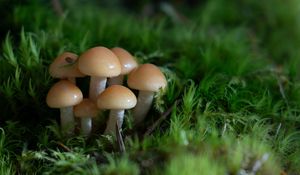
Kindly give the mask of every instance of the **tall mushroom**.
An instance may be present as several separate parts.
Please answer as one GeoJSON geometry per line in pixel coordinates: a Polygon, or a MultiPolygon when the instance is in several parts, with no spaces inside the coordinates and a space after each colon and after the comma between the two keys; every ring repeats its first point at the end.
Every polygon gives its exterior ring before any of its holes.
{"type": "Polygon", "coordinates": [[[109,120],[108,120],[106,129],[104,133],[107,134],[112,134],[114,135],[116,127],[117,122],[119,124],[117,125],[121,128],[123,122],[124,114],[125,109],[129,109],[134,107],[136,104],[137,100],[134,94],[131,90],[126,87],[119,85],[113,85],[111,86],[110,86],[98,96],[97,103],[98,108],[101,109],[111,109],[109,116],[109,120]]]}
{"type": "Polygon", "coordinates": [[[114,85],[123,85],[124,75],[128,74],[134,69],[138,66],[138,64],[135,59],[129,52],[124,49],[119,47],[114,47],[116,48],[112,48],[111,50],[118,58],[120,62],[121,66],[121,72],[119,76],[113,77],[108,80],[108,84],[109,86],[114,85]]]}
{"type": "Polygon", "coordinates": [[[78,104],[82,101],[83,97],[83,95],[80,89],[71,82],[67,80],[60,80],[60,81],[53,85],[49,91],[47,95],[46,101],[49,107],[54,108],[60,108],[60,118],[62,130],[63,132],[68,134],[72,134],[74,130],[74,123],[73,106],[78,104]]]}
{"type": "Polygon", "coordinates": [[[149,110],[153,101],[154,93],[165,87],[167,84],[166,78],[165,77],[158,67],[152,64],[143,64],[129,74],[127,83],[130,88],[139,90],[139,96],[138,94],[137,104],[133,110],[133,115],[135,123],[138,124],[143,121],[149,110]]]}
{"type": "Polygon", "coordinates": [[[92,127],[92,118],[97,116],[98,111],[97,107],[95,103],[89,99],[83,99],[83,101],[79,104],[74,107],[74,111],[75,117],[81,118],[81,133],[86,136],[87,136],[91,133],[92,127]]]}
{"type": "Polygon", "coordinates": [[[115,54],[107,48],[98,46],[100,47],[95,47],[88,50],[81,55],[80,54],[78,65],[79,63],[79,70],[83,73],[91,76],[90,81],[89,98],[96,103],[97,97],[105,88],[106,86],[107,77],[112,77],[117,76],[120,74],[121,70],[121,66],[119,61],[115,54]]]}
{"type": "Polygon", "coordinates": [[[76,54],[69,52],[65,52],[60,55],[50,64],[49,68],[49,72],[52,77],[57,78],[63,79],[67,79],[75,84],[76,83],[75,80],[76,77],[84,77],[85,75],[79,71],[78,66],[77,60],[78,56],[76,54]]]}

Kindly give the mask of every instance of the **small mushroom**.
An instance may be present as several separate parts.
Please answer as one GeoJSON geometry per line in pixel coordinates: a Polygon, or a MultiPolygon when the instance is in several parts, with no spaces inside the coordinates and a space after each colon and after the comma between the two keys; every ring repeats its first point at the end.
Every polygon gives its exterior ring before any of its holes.
{"type": "Polygon", "coordinates": [[[78,56],[76,54],[69,52],[64,52],[55,59],[49,67],[49,72],[52,77],[62,79],[67,79],[75,84],[75,78],[78,77],[84,77],[85,75],[79,71],[78,66],[77,60],[78,56]]]}
{"type": "Polygon", "coordinates": [[[117,76],[119,75],[121,71],[121,67],[120,63],[118,59],[114,53],[108,49],[104,47],[95,47],[88,50],[81,55],[80,55],[78,63],[80,71],[85,74],[91,76],[90,81],[89,98],[96,103],[97,97],[105,88],[106,86],[107,77],[112,77],[117,76]]]}
{"type": "Polygon", "coordinates": [[[167,84],[166,78],[165,77],[158,67],[152,64],[143,64],[129,74],[127,83],[130,88],[139,90],[139,96],[138,94],[137,104],[133,110],[133,115],[135,123],[136,124],[138,124],[142,122],[147,114],[151,106],[155,92],[158,92],[161,88],[165,88],[167,84]]]}
{"type": "Polygon", "coordinates": [[[96,104],[92,101],[88,99],[83,99],[83,101],[79,104],[74,107],[74,111],[75,117],[81,118],[81,132],[84,136],[88,136],[91,132],[92,128],[92,118],[96,117],[98,112],[98,110],[96,104]]]}
{"type": "Polygon", "coordinates": [[[72,134],[74,130],[74,122],[73,107],[81,102],[83,98],[83,95],[80,89],[71,82],[67,80],[60,80],[60,81],[53,85],[49,91],[46,98],[47,105],[52,108],[60,108],[60,117],[62,130],[63,132],[68,134],[72,134]]]}
{"type": "Polygon", "coordinates": [[[124,49],[119,47],[114,47],[116,48],[112,48],[111,50],[118,58],[120,62],[121,66],[121,72],[119,76],[113,77],[108,80],[108,84],[109,86],[114,85],[123,85],[124,75],[128,74],[134,69],[138,66],[138,64],[135,59],[129,52],[124,49]]]}
{"type": "Polygon", "coordinates": [[[129,109],[133,108],[136,104],[137,100],[134,94],[131,90],[126,87],[119,85],[113,85],[109,87],[98,96],[97,103],[97,107],[100,109],[111,109],[109,116],[109,120],[108,120],[106,129],[104,133],[105,134],[114,134],[116,130],[116,125],[118,122],[118,126],[121,128],[123,122],[124,114],[125,109],[129,109]]]}

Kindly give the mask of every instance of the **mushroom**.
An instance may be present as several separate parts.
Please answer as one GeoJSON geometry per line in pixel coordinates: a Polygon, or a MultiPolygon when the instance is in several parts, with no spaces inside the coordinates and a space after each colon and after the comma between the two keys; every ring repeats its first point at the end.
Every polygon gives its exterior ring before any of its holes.
{"type": "Polygon", "coordinates": [[[64,52],[55,59],[49,67],[49,72],[52,77],[57,78],[63,79],[67,79],[75,84],[75,78],[78,77],[84,77],[85,75],[79,71],[78,66],[77,60],[78,56],[76,54],[69,52],[64,52]]]}
{"type": "Polygon", "coordinates": [[[165,77],[158,67],[152,64],[143,64],[129,74],[127,83],[130,88],[139,90],[139,96],[138,94],[137,104],[133,110],[133,115],[135,123],[136,124],[138,124],[143,121],[149,110],[153,101],[154,93],[159,91],[161,88],[165,88],[167,84],[166,78],[165,77]]]}
{"type": "Polygon", "coordinates": [[[129,109],[133,108],[136,104],[137,100],[136,97],[132,91],[126,87],[119,85],[113,85],[111,86],[110,86],[98,96],[97,103],[97,107],[100,109],[111,109],[108,120],[106,129],[105,130],[104,134],[112,134],[114,135],[116,127],[117,122],[119,124],[117,125],[121,128],[123,122],[124,114],[125,109],[129,109]]]}
{"type": "Polygon", "coordinates": [[[81,118],[81,133],[86,136],[87,136],[91,133],[92,127],[92,118],[97,116],[98,111],[97,107],[95,103],[89,99],[83,99],[83,101],[79,104],[74,107],[74,111],[75,117],[81,118]]]}
{"type": "Polygon", "coordinates": [[[129,52],[124,49],[119,47],[114,47],[116,48],[112,48],[111,50],[118,58],[120,62],[121,66],[121,72],[119,76],[113,77],[108,80],[108,85],[122,85],[123,83],[124,75],[128,74],[134,69],[138,66],[138,64],[135,59],[129,52]]]}
{"type": "Polygon", "coordinates": [[[78,104],[82,101],[83,97],[83,95],[80,89],[71,82],[67,80],[60,80],[60,81],[53,85],[49,91],[47,95],[46,101],[48,106],[52,108],[60,108],[60,119],[61,123],[62,131],[68,134],[72,134],[74,130],[74,121],[73,110],[73,106],[78,104]]]}
{"type": "Polygon", "coordinates": [[[90,82],[89,97],[92,101],[96,102],[97,98],[98,95],[105,89],[106,85],[107,77],[112,77],[117,76],[119,75],[121,71],[121,67],[120,63],[118,59],[113,52],[108,49],[104,47],[95,47],[88,50],[81,55],[80,55],[78,63],[79,69],[82,73],[86,74],[91,76],[90,82]]]}

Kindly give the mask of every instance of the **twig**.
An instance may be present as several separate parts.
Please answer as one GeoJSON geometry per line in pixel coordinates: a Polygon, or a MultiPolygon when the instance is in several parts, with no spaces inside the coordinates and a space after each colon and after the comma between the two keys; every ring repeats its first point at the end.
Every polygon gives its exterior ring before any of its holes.
{"type": "Polygon", "coordinates": [[[59,146],[63,148],[65,151],[69,152],[73,151],[71,149],[62,143],[60,142],[56,142],[59,146]]]}
{"type": "Polygon", "coordinates": [[[278,74],[276,74],[277,84],[278,84],[280,93],[285,102],[287,106],[289,106],[287,98],[285,94],[285,92],[284,88],[282,84],[282,80],[281,82],[280,78],[278,74]]]}
{"type": "Polygon", "coordinates": [[[187,18],[177,11],[174,6],[170,3],[166,2],[161,2],[159,5],[161,11],[163,12],[171,18],[174,22],[175,23],[183,23],[187,22],[187,18]]]}
{"type": "Polygon", "coordinates": [[[227,123],[225,122],[222,132],[221,136],[225,136],[224,135],[227,129],[227,123]]]}
{"type": "Polygon", "coordinates": [[[124,142],[119,128],[118,121],[116,124],[116,137],[119,148],[119,150],[121,153],[125,153],[126,151],[124,142]]]}
{"type": "Polygon", "coordinates": [[[277,81],[277,84],[279,88],[280,93],[283,99],[287,106],[288,107],[289,107],[289,103],[287,97],[285,93],[285,90],[283,85],[283,81],[281,77],[283,75],[282,70],[282,69],[279,65],[275,67],[274,66],[271,72],[272,73],[273,73],[277,81]]]}
{"type": "Polygon", "coordinates": [[[264,163],[268,160],[269,156],[269,155],[270,154],[267,153],[263,154],[263,155],[261,159],[256,161],[252,169],[252,173],[255,175],[259,170],[259,168],[260,170],[263,164],[264,163]]]}
{"type": "Polygon", "coordinates": [[[285,90],[283,85],[283,81],[282,81],[280,76],[282,75],[282,71],[279,66],[272,65],[268,68],[260,70],[255,70],[257,71],[252,72],[249,74],[248,75],[260,73],[268,72],[276,78],[278,87],[279,87],[279,90],[282,97],[287,106],[289,106],[288,100],[286,94],[285,95],[285,90]]]}
{"type": "Polygon", "coordinates": [[[162,121],[166,119],[166,118],[172,111],[174,107],[178,104],[178,100],[176,100],[174,104],[166,111],[162,114],[160,118],[154,122],[151,126],[147,128],[147,130],[144,135],[144,137],[149,135],[159,126],[162,121]]]}
{"type": "Polygon", "coordinates": [[[276,132],[275,137],[276,139],[278,135],[282,125],[281,121],[278,126],[276,132]]]}
{"type": "Polygon", "coordinates": [[[266,154],[263,154],[262,158],[256,161],[253,166],[251,170],[249,171],[244,170],[246,169],[241,169],[238,173],[238,175],[256,175],[259,170],[260,170],[264,163],[268,160],[269,156],[269,153],[264,153],[266,154]]]}

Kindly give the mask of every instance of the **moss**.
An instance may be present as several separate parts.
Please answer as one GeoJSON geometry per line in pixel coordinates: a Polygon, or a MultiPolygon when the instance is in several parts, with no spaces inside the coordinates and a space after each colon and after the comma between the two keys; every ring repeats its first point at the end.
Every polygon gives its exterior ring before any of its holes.
{"type": "MultiPolygon", "coordinates": [[[[256,174],[277,174],[281,171],[299,175],[300,140],[299,127],[300,122],[299,107],[300,98],[299,89],[299,22],[298,18],[299,4],[296,0],[287,0],[283,6],[280,0],[268,0],[263,2],[257,0],[227,1],[221,0],[205,1],[191,9],[177,7],[179,12],[184,12],[188,20],[183,23],[172,23],[169,16],[160,13],[154,18],[143,18],[135,16],[120,7],[116,9],[102,7],[96,2],[82,3],[69,0],[62,3],[67,12],[60,17],[55,14],[50,4],[37,1],[21,3],[8,7],[14,11],[4,24],[11,31],[5,31],[6,37],[1,37],[2,43],[0,61],[0,158],[0,174],[166,174],[235,174],[254,171],[258,167],[256,174]],[[155,95],[155,102],[142,128],[133,128],[130,112],[126,113],[127,117],[123,130],[127,153],[123,155],[118,152],[118,146],[112,137],[101,135],[103,129],[99,127],[91,137],[87,139],[80,136],[64,137],[60,132],[58,121],[58,111],[48,108],[45,103],[45,96],[50,87],[56,81],[48,75],[48,66],[55,57],[64,51],[70,51],[80,54],[85,50],[96,45],[102,45],[108,47],[121,46],[135,55],[140,63],[149,62],[158,65],[166,75],[169,88],[155,95]],[[145,130],[171,108],[171,112],[151,134],[144,137],[145,130]]],[[[88,78],[80,78],[77,83],[87,97],[88,78]]],[[[105,126],[105,113],[97,119],[98,126],[105,126]]],[[[0,6],[5,8],[7,1],[0,1],[0,6]]]]}

